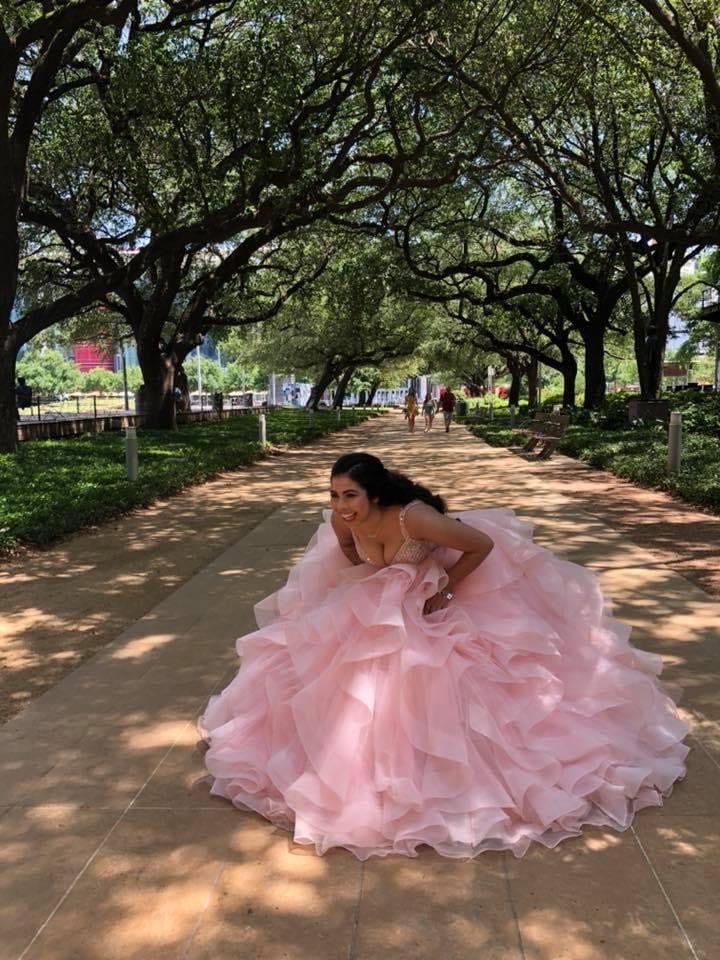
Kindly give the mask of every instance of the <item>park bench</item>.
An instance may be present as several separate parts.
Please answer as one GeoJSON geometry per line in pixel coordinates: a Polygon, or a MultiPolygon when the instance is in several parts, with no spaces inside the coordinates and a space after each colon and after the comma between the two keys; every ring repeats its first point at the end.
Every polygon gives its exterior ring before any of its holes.
{"type": "Polygon", "coordinates": [[[537,444],[538,440],[536,439],[544,429],[545,424],[550,420],[551,413],[536,412],[533,416],[532,420],[522,426],[515,428],[515,433],[526,436],[526,440],[523,449],[529,451],[537,444]]]}
{"type": "Polygon", "coordinates": [[[529,452],[539,447],[537,459],[549,459],[565,435],[570,422],[570,416],[557,413],[536,413],[528,426],[519,429],[518,432],[524,434],[526,438],[523,448],[523,452],[529,452]]]}
{"type": "Polygon", "coordinates": [[[535,428],[528,433],[526,443],[523,449],[528,452],[539,445],[540,448],[536,459],[549,459],[562,440],[570,423],[570,416],[561,414],[552,414],[549,418],[539,421],[535,428]]]}

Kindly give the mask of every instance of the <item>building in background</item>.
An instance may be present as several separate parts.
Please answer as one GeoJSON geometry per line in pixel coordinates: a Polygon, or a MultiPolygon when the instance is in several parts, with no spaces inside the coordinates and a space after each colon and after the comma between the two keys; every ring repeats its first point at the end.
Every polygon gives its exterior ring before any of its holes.
{"type": "MultiPolygon", "coordinates": [[[[139,363],[137,353],[137,348],[135,342],[129,339],[124,341],[125,364],[127,368],[138,367],[139,363]]],[[[115,372],[121,372],[123,367],[123,348],[117,347],[114,356],[114,368],[115,372]]]]}
{"type": "Polygon", "coordinates": [[[70,347],[69,358],[81,373],[85,373],[93,369],[103,369],[114,371],[114,359],[112,351],[92,343],[83,342],[74,344],[70,347]]]}

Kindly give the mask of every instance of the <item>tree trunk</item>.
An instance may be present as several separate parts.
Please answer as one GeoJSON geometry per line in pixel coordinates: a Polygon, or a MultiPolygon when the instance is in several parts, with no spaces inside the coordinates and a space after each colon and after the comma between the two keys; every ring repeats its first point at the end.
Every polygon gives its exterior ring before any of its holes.
{"type": "Polygon", "coordinates": [[[568,351],[563,357],[562,375],[563,377],[563,407],[570,408],[575,407],[575,402],[576,388],[575,384],[577,373],[577,363],[573,355],[568,351]]]}
{"type": "Polygon", "coordinates": [[[655,302],[654,322],[648,329],[645,346],[646,381],[647,385],[648,399],[657,400],[662,386],[662,367],[669,333],[672,298],[677,282],[673,283],[672,275],[677,271],[670,271],[671,275],[667,278],[663,289],[658,292],[655,302]]]}
{"type": "Polygon", "coordinates": [[[354,365],[345,369],[340,380],[334,397],[333,406],[334,409],[342,409],[347,389],[348,384],[355,370],[354,365]]]}
{"type": "Polygon", "coordinates": [[[144,400],[145,426],[157,429],[176,429],[176,423],[174,391],[175,368],[172,358],[165,355],[156,342],[138,341],[138,360],[143,374],[144,386],[144,400]]]}
{"type": "Polygon", "coordinates": [[[652,322],[641,330],[635,329],[634,334],[635,353],[641,390],[641,396],[643,400],[652,401],[657,399],[661,388],[662,372],[662,364],[668,332],[668,317],[664,317],[663,330],[652,322]]]}
{"type": "Polygon", "coordinates": [[[595,409],[601,406],[605,399],[607,385],[605,367],[604,335],[606,327],[605,323],[598,322],[584,326],[581,331],[584,345],[585,373],[584,409],[595,409]]]}
{"type": "Polygon", "coordinates": [[[371,385],[368,397],[366,402],[368,407],[371,407],[374,401],[374,398],[379,387],[381,381],[373,382],[371,385]]]}
{"type": "Polygon", "coordinates": [[[634,351],[641,397],[644,401],[650,399],[648,389],[647,373],[645,359],[645,342],[647,325],[644,320],[640,322],[634,317],[633,326],[633,339],[634,351]]]}
{"type": "Polygon", "coordinates": [[[662,365],[669,333],[670,319],[675,293],[681,278],[683,265],[686,260],[686,248],[680,247],[671,252],[667,249],[653,248],[653,301],[651,314],[646,323],[636,319],[634,326],[634,343],[643,400],[657,400],[662,384],[662,365]]]}
{"type": "Polygon", "coordinates": [[[15,397],[15,380],[16,358],[18,348],[17,333],[13,328],[12,316],[17,290],[19,243],[17,223],[17,198],[11,186],[15,172],[12,168],[9,154],[7,151],[0,159],[0,182],[3,191],[0,203],[0,452],[14,452],[17,444],[17,427],[15,397]]]}
{"type": "Polygon", "coordinates": [[[538,404],[539,368],[539,366],[537,358],[531,358],[527,371],[528,391],[528,405],[531,410],[537,409],[538,404]]]}
{"type": "Polygon", "coordinates": [[[508,395],[508,405],[515,407],[519,406],[522,381],[522,369],[520,363],[512,360],[506,360],[507,367],[511,377],[511,383],[508,395]]]}
{"type": "Polygon", "coordinates": [[[319,404],[325,391],[335,378],[337,374],[337,366],[331,358],[325,362],[323,369],[316,382],[312,387],[310,396],[306,405],[310,409],[317,411],[319,404]]]}
{"type": "Polygon", "coordinates": [[[179,389],[179,396],[176,403],[176,409],[183,412],[191,410],[190,397],[188,379],[184,369],[183,363],[176,363],[175,367],[174,384],[174,390],[179,389]]]}
{"type": "Polygon", "coordinates": [[[0,345],[0,453],[10,453],[16,451],[17,441],[17,413],[15,399],[15,381],[16,357],[15,336],[10,332],[0,345]]]}

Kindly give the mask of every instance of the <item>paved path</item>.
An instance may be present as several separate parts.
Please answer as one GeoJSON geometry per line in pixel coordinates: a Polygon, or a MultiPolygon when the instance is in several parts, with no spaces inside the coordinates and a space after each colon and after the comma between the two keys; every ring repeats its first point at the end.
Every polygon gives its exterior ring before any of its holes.
{"type": "Polygon", "coordinates": [[[565,493],[562,476],[545,474],[504,450],[490,449],[461,430],[409,437],[394,420],[370,423],[316,445],[310,455],[263,465],[259,483],[273,470],[287,500],[244,525],[236,542],[0,730],[0,960],[390,960],[479,960],[715,960],[720,954],[720,923],[716,910],[720,876],[720,706],[718,635],[720,603],[640,547],[630,544],[607,521],[584,512],[565,493]],[[211,692],[225,684],[236,668],[233,639],[252,627],[252,603],[283,582],[288,565],[306,543],[324,502],[328,467],[338,453],[363,445],[446,494],[454,508],[508,504],[536,522],[539,541],[597,570],[616,603],[616,614],[634,624],[636,643],[664,654],[668,679],[684,688],[683,706],[694,725],[688,777],[663,810],[643,811],[626,834],[593,829],[551,851],[536,848],[523,859],[488,852],[470,863],[445,860],[426,850],[415,861],[396,857],[361,864],[343,850],[319,858],[258,817],[238,812],[208,795],[193,722],[211,692]]]}

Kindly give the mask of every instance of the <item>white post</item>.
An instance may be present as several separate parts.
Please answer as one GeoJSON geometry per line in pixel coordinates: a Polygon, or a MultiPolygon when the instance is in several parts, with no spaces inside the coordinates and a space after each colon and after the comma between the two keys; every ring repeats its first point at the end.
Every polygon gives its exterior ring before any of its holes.
{"type": "Polygon", "coordinates": [[[680,469],[682,449],[682,414],[677,411],[672,411],[670,415],[670,421],[668,437],[668,444],[667,467],[669,473],[677,473],[680,469]]]}
{"type": "Polygon", "coordinates": [[[138,473],[138,446],[136,429],[133,425],[126,428],[125,448],[126,470],[128,479],[132,482],[137,481],[138,473]]]}
{"type": "Polygon", "coordinates": [[[266,415],[262,412],[259,416],[259,421],[258,425],[259,429],[259,441],[262,446],[268,445],[267,444],[266,419],[266,415]]]}

